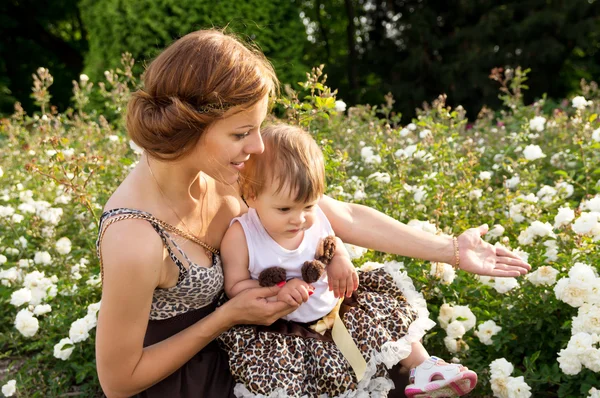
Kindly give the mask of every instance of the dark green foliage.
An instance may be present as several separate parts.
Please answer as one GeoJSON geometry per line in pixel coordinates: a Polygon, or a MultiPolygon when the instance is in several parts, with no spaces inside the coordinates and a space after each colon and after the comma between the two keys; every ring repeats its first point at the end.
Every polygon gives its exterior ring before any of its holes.
{"type": "Polygon", "coordinates": [[[306,0],[301,5],[307,16],[317,24],[314,33],[316,42],[310,46],[311,64],[327,60],[330,85],[340,88],[340,97],[364,103],[378,103],[383,101],[383,95],[391,90],[396,100],[396,107],[405,117],[414,116],[414,109],[426,101],[430,101],[442,93],[446,93],[451,104],[463,104],[472,119],[483,105],[498,107],[497,85],[487,78],[493,67],[520,66],[533,69],[527,103],[547,92],[550,98],[560,98],[577,89],[581,78],[596,79],[600,76],[600,1],[519,0],[501,1],[489,0],[435,1],[419,0],[336,0],[329,2],[318,0],[306,0]],[[356,30],[356,53],[354,57],[348,50],[347,30],[349,9],[357,17],[351,26],[356,30]],[[351,66],[357,69],[358,84],[353,84],[349,76],[351,66]]]}
{"type": "Polygon", "coordinates": [[[296,7],[291,0],[264,1],[260,0],[237,1],[159,0],[126,1],[122,0],[83,0],[81,4],[82,16],[89,34],[90,51],[85,60],[85,70],[94,81],[102,77],[102,71],[119,66],[121,54],[126,51],[131,53],[139,66],[149,61],[161,50],[182,35],[198,29],[215,27],[220,28],[227,27],[227,31],[237,32],[242,39],[249,39],[256,42],[275,66],[280,79],[285,82],[296,82],[303,79],[306,68],[301,61],[306,35],[296,7]]]}
{"type": "Polygon", "coordinates": [[[33,110],[33,101],[29,98],[32,84],[32,75],[38,67],[42,66],[50,69],[55,79],[55,84],[53,88],[54,104],[60,107],[66,107],[70,100],[72,86],[71,81],[76,80],[83,67],[83,54],[87,48],[87,43],[84,38],[84,29],[80,19],[77,5],[79,0],[56,0],[49,2],[42,2],[31,0],[5,0],[0,3],[0,82],[0,113],[12,113],[15,100],[21,101],[27,110],[33,110]]]}

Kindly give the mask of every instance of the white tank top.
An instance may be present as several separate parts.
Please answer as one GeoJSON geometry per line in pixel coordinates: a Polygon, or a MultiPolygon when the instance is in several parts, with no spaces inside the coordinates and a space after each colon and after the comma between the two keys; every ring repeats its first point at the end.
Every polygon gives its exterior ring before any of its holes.
{"type": "MultiPolygon", "coordinates": [[[[327,218],[320,208],[316,206],[317,215],[313,224],[308,230],[304,231],[304,237],[298,248],[293,250],[289,250],[282,247],[269,235],[263,226],[255,209],[250,207],[247,213],[232,220],[231,225],[238,220],[244,231],[248,247],[249,261],[249,270],[252,278],[257,280],[259,275],[264,269],[274,266],[285,268],[287,275],[287,279],[294,278],[302,279],[301,268],[305,261],[314,260],[317,247],[320,239],[335,234],[327,218]]],[[[296,310],[283,318],[287,320],[305,323],[315,321],[328,314],[338,302],[332,291],[328,291],[328,280],[326,274],[316,282],[311,284],[315,289],[314,294],[296,310]]]]}

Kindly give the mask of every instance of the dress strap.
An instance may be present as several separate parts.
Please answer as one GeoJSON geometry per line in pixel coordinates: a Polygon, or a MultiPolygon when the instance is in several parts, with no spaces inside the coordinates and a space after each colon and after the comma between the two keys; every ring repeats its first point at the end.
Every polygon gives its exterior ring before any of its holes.
{"type": "Polygon", "coordinates": [[[164,226],[169,224],[165,223],[148,213],[137,209],[117,208],[103,213],[100,219],[99,231],[98,238],[96,242],[96,249],[100,264],[101,274],[101,279],[103,282],[104,270],[102,256],[100,245],[106,231],[109,226],[119,221],[131,219],[142,219],[148,221],[153,227],[159,235],[168,252],[171,259],[177,266],[179,270],[178,284],[187,276],[188,270],[174,252],[172,248],[174,246],[187,262],[188,266],[193,263],[167,231],[164,226]]]}

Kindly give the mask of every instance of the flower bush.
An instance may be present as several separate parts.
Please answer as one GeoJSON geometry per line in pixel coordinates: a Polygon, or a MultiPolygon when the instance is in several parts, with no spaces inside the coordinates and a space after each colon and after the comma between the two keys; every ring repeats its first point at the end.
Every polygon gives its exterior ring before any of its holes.
{"type": "MultiPolygon", "coordinates": [[[[475,397],[554,397],[597,396],[600,383],[600,279],[598,275],[600,230],[600,97],[597,84],[582,82],[580,94],[555,108],[543,98],[526,107],[521,99],[528,71],[495,69],[490,77],[498,82],[505,107],[497,113],[485,108],[469,122],[462,107],[449,108],[443,95],[421,109],[413,122],[403,126],[393,110],[393,98],[387,95],[385,105],[349,107],[326,84],[322,69],[316,67],[297,91],[288,87],[275,112],[282,119],[307,127],[321,144],[327,159],[328,194],[335,198],[371,206],[411,226],[435,234],[457,235],[467,228],[487,223],[491,230],[483,238],[495,245],[509,247],[533,265],[530,275],[519,278],[484,278],[454,270],[450,265],[405,258],[349,247],[357,266],[367,262],[395,262],[410,276],[427,301],[431,319],[438,322],[423,341],[430,353],[464,364],[480,375],[475,397]]],[[[33,96],[41,110],[29,116],[16,103],[14,115],[2,120],[0,128],[0,303],[2,307],[0,327],[0,362],[7,370],[2,389],[4,395],[41,397],[62,395],[101,396],[94,362],[94,336],[97,314],[101,307],[99,267],[95,252],[97,225],[103,203],[138,160],[140,151],[127,139],[122,116],[130,92],[137,87],[130,56],[124,55],[122,69],[105,72],[106,81],[95,85],[84,74],[73,85],[73,108],[60,114],[51,104],[49,71],[41,67],[34,76],[33,96]]]]}

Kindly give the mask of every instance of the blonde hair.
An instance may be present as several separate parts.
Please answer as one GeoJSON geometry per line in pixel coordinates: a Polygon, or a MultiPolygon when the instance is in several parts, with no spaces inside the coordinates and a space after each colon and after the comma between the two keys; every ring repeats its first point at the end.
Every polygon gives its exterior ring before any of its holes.
{"type": "Polygon", "coordinates": [[[284,124],[268,125],[260,130],[265,147],[264,153],[257,155],[252,155],[246,163],[241,175],[240,182],[243,197],[258,197],[271,184],[277,184],[276,194],[286,187],[295,196],[294,201],[301,203],[306,203],[319,199],[325,192],[325,173],[323,153],[310,134],[299,127],[284,124]]]}
{"type": "Polygon", "coordinates": [[[131,139],[151,156],[164,160],[177,160],[191,151],[206,129],[229,109],[238,106],[249,108],[266,96],[275,97],[278,89],[278,82],[272,66],[260,50],[245,45],[233,36],[217,30],[200,30],[183,36],[168,47],[151,62],[143,77],[143,88],[134,93],[128,105],[127,116],[127,129],[131,139]]]}

